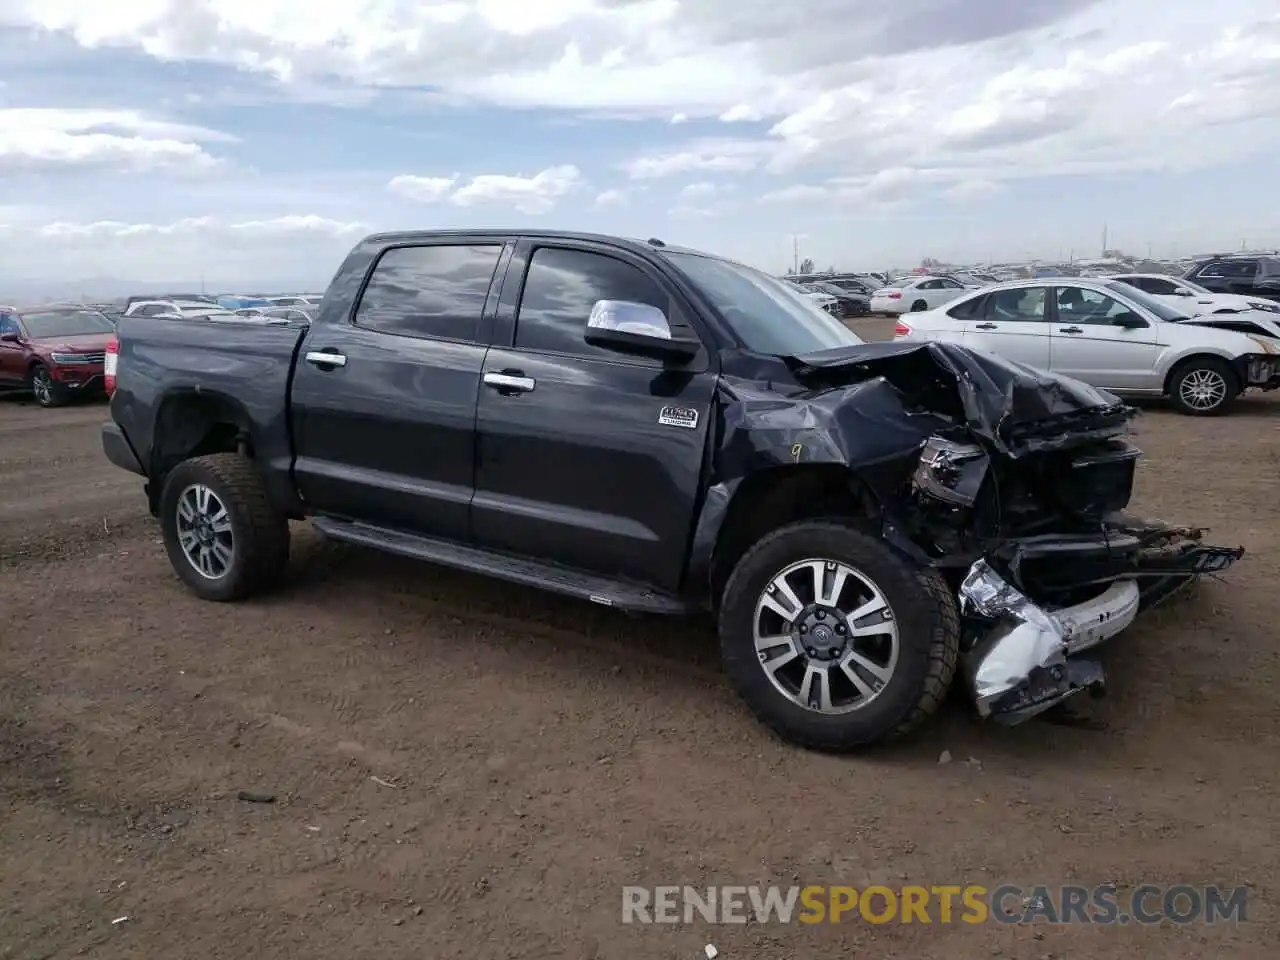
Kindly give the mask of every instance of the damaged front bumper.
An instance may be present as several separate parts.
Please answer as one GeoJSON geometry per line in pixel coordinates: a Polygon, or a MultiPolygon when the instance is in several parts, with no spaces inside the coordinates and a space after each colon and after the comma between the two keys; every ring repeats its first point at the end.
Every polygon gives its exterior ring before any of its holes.
{"type": "MultiPolygon", "coordinates": [[[[1086,600],[1063,606],[1040,605],[998,573],[987,559],[979,559],[970,568],[959,589],[961,611],[970,629],[963,664],[978,713],[1006,725],[1016,725],[1083,691],[1101,692],[1106,678],[1098,661],[1079,656],[1128,628],[1140,611],[1160,602],[1205,574],[1226,569],[1243,555],[1243,548],[1210,547],[1198,543],[1199,531],[1130,522],[1121,525],[1103,541],[1093,541],[1093,548],[1104,547],[1106,559],[1096,570],[1101,574],[1094,583],[1099,592],[1086,600]]],[[[1015,554],[1020,561],[1024,553],[1044,555],[1082,553],[1088,545],[1072,538],[1040,538],[1040,543],[1020,545],[1015,554]]]]}

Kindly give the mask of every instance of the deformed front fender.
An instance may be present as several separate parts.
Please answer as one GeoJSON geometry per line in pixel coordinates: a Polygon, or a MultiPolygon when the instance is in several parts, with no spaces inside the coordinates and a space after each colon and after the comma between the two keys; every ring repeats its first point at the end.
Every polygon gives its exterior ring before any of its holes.
{"type": "MultiPolygon", "coordinates": [[[[723,376],[716,396],[711,479],[692,534],[686,581],[696,592],[709,588],[728,519],[736,514],[745,496],[754,502],[759,484],[782,485],[820,474],[840,481],[821,485],[825,491],[837,486],[862,499],[881,520],[893,512],[888,508],[894,490],[907,481],[927,437],[951,424],[944,416],[909,411],[898,388],[880,377],[816,389],[798,386],[778,388],[756,376],[741,378],[723,376]]],[[[889,530],[885,539],[901,549],[914,546],[900,543],[889,530]]]]}

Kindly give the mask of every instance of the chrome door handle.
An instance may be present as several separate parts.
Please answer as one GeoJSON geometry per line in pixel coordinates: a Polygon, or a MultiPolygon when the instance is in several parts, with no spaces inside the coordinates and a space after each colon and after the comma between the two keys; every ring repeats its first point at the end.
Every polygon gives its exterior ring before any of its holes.
{"type": "Polygon", "coordinates": [[[512,392],[525,393],[534,390],[536,382],[533,378],[517,375],[501,373],[485,373],[483,379],[484,384],[503,392],[512,392]]]}
{"type": "Polygon", "coordinates": [[[345,356],[339,353],[334,352],[316,351],[310,351],[305,356],[305,360],[310,363],[320,366],[344,367],[347,361],[345,356]]]}
{"type": "Polygon", "coordinates": [[[1079,334],[1084,332],[1084,330],[1077,326],[1071,326],[1067,327],[1059,328],[1059,332],[1071,334],[1079,334]]]}

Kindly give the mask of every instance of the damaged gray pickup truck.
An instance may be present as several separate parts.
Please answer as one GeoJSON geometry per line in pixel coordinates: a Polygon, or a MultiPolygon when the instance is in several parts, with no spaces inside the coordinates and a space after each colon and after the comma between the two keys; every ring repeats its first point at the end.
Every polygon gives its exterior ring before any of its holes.
{"type": "Polygon", "coordinates": [[[174,569],[190,590],[211,601],[239,600],[274,584],[287,565],[291,520],[305,519],[333,539],[497,577],[628,611],[659,614],[715,613],[726,672],[756,715],[786,738],[822,750],[852,749],[904,733],[936,710],[959,670],[980,715],[1017,724],[1104,679],[1089,650],[1128,627],[1142,609],[1241,558],[1242,549],[1204,546],[1198,532],[1127,516],[1138,450],[1125,439],[1134,412],[1117,398],[1072,380],[945,343],[866,343],[787,284],[741,264],[664,244],[582,234],[501,232],[386,233],[362,240],[339,269],[312,323],[260,324],[125,316],[107,353],[112,420],[103,427],[104,450],[113,463],[142,475],[174,569]]]}

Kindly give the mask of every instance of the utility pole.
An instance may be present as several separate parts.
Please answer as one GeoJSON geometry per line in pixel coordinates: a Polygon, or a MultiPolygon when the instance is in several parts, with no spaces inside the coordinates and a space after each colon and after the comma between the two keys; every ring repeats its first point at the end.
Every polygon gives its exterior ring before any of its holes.
{"type": "Polygon", "coordinates": [[[1104,223],[1102,235],[1102,249],[1101,256],[1105,259],[1108,246],[1108,225],[1104,223]]]}
{"type": "Polygon", "coordinates": [[[793,245],[793,276],[799,273],[798,243],[799,235],[792,235],[793,245]]]}

